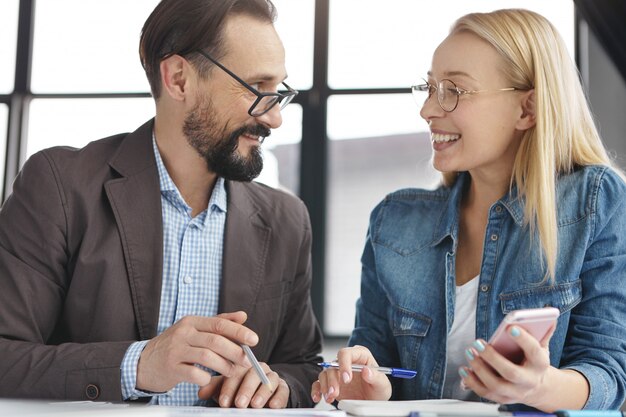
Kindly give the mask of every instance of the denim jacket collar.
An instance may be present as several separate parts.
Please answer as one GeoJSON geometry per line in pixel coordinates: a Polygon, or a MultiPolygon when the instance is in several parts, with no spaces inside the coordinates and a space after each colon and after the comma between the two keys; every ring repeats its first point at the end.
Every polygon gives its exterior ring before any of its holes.
{"type": "MultiPolygon", "coordinates": [[[[471,178],[468,172],[461,172],[455,182],[449,189],[448,201],[438,220],[438,224],[433,239],[433,246],[442,242],[446,237],[450,237],[456,242],[458,234],[458,230],[460,211],[460,206],[464,191],[469,185],[471,178]]],[[[495,203],[494,206],[499,203],[505,207],[517,225],[523,228],[524,220],[524,198],[520,197],[517,186],[513,185],[510,192],[508,193],[495,203]]]]}

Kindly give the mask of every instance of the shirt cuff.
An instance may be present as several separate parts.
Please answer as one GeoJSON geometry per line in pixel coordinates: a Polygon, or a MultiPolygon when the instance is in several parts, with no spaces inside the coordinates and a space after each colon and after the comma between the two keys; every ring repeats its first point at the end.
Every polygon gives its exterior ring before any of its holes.
{"type": "Polygon", "coordinates": [[[140,356],[148,341],[147,340],[132,343],[127,350],[120,366],[121,374],[121,378],[122,396],[123,400],[133,400],[142,397],[150,397],[155,395],[155,393],[146,392],[136,389],[137,373],[137,368],[140,356]]]}

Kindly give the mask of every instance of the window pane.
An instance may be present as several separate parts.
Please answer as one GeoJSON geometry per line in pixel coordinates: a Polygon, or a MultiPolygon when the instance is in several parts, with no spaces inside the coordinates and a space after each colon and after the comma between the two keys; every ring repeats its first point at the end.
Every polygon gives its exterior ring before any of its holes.
{"type": "Polygon", "coordinates": [[[355,303],[359,295],[360,271],[360,260],[371,210],[390,192],[403,187],[429,187],[436,183],[439,177],[430,164],[430,141],[426,123],[419,116],[417,108],[409,94],[388,95],[333,96],[329,101],[328,112],[328,131],[331,138],[329,145],[329,181],[326,258],[325,317],[332,317],[325,324],[325,331],[332,335],[346,335],[351,331],[354,323],[355,303]]]}
{"type": "Polygon", "coordinates": [[[330,0],[329,85],[334,88],[404,87],[414,83],[428,71],[433,51],[446,36],[452,23],[459,17],[470,12],[489,11],[502,8],[521,7],[539,12],[552,21],[568,44],[571,56],[574,57],[574,3],[570,0],[483,0],[479,2],[469,2],[465,0],[444,0],[428,3],[412,0],[387,0],[383,8],[377,0],[330,0]]]}
{"type": "Polygon", "coordinates": [[[30,107],[30,111],[26,157],[42,149],[59,145],[81,147],[92,141],[122,132],[131,132],[154,116],[154,102],[152,98],[124,98],[122,99],[41,99],[33,100],[30,107]]]}
{"type": "Polygon", "coordinates": [[[37,93],[60,92],[64,93],[101,92],[149,91],[149,86],[139,60],[138,49],[140,32],[145,20],[156,5],[159,0],[38,0],[36,3],[33,59],[32,90],[37,93]]]}
{"type": "Polygon", "coordinates": [[[0,3],[0,55],[2,58],[2,65],[0,65],[0,94],[5,94],[13,92],[15,72],[15,62],[17,35],[18,17],[18,0],[2,0],[0,3]]]}
{"type": "Polygon", "coordinates": [[[8,106],[4,104],[0,104],[0,195],[2,195],[4,183],[5,157],[8,122],[8,106]]]}
{"type": "Polygon", "coordinates": [[[302,131],[302,106],[292,103],[282,110],[283,120],[282,126],[276,130],[272,131],[271,136],[266,139],[262,146],[264,157],[264,168],[257,180],[275,188],[283,188],[288,190],[295,194],[299,194],[300,146],[302,131]]]}
{"type": "Polygon", "coordinates": [[[308,89],[312,86],[313,68],[314,13],[314,0],[277,0],[273,2],[276,6],[278,17],[276,23],[276,28],[285,47],[286,55],[286,66],[288,74],[288,84],[296,89],[308,89]]]}

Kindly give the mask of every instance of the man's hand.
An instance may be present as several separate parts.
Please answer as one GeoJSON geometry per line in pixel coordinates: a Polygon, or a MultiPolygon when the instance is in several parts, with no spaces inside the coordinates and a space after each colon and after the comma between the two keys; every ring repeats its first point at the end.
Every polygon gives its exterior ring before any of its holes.
{"type": "Polygon", "coordinates": [[[261,408],[267,406],[271,408],[285,408],[288,402],[290,391],[287,384],[276,372],[272,371],[266,363],[260,362],[261,366],[271,383],[272,389],[263,384],[254,369],[239,367],[228,377],[223,376],[213,377],[208,385],[204,386],[199,390],[198,395],[200,399],[204,399],[215,398],[221,407],[230,407],[234,405],[239,408],[261,408]]]}
{"type": "Polygon", "coordinates": [[[226,313],[213,317],[186,316],[146,344],[138,363],[136,388],[143,391],[160,392],[168,391],[181,382],[188,382],[202,386],[209,384],[211,377],[209,373],[194,364],[198,364],[224,375],[229,376],[235,373],[236,367],[248,369],[251,365],[239,344],[254,346],[258,343],[258,336],[251,330],[242,325],[247,318],[246,312],[240,312],[226,313]]]}

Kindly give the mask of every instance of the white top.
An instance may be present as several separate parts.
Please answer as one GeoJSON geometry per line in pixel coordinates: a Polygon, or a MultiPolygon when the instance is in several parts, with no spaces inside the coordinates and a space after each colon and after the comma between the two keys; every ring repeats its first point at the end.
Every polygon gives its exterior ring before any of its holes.
{"type": "Polygon", "coordinates": [[[450,398],[464,400],[478,400],[478,396],[470,390],[463,390],[460,384],[461,378],[458,372],[460,367],[468,365],[468,361],[464,351],[471,347],[476,338],[475,327],[476,329],[476,310],[479,278],[477,276],[461,286],[456,286],[456,290],[454,318],[452,326],[448,335],[447,348],[447,360],[446,375],[444,385],[443,398],[450,398]]]}

